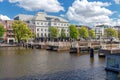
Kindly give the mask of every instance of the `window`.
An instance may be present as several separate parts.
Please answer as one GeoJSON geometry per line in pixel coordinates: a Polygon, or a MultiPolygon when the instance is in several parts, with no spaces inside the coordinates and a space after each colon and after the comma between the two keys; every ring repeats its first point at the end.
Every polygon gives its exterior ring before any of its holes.
{"type": "Polygon", "coordinates": [[[48,37],[50,37],[50,33],[49,32],[48,37]]]}
{"type": "Polygon", "coordinates": [[[55,20],[56,21],[58,21],[56,22],[60,21],[57,17],[55,20]]]}
{"type": "Polygon", "coordinates": [[[66,24],[63,25],[66,26],[66,24]]]}
{"type": "Polygon", "coordinates": [[[48,23],[48,27],[49,26],[52,24],[48,23]]]}
{"type": "Polygon", "coordinates": [[[39,29],[36,30],[39,31],[39,29]]]}
{"type": "Polygon", "coordinates": [[[43,23],[40,24],[43,25],[43,23]]]}
{"type": "Polygon", "coordinates": [[[44,25],[47,25],[47,23],[44,23],[44,25]]]}
{"type": "Polygon", "coordinates": [[[43,31],[43,29],[40,30],[43,31]]]}
{"type": "Polygon", "coordinates": [[[41,33],[41,37],[43,37],[43,33],[41,33]]]}
{"type": "Polygon", "coordinates": [[[66,31],[69,32],[69,30],[66,31]]]}
{"type": "Polygon", "coordinates": [[[39,22],[37,22],[37,25],[39,25],[39,22]]]}
{"type": "Polygon", "coordinates": [[[69,26],[69,24],[66,25],[69,26]]]}
{"type": "Polygon", "coordinates": [[[45,29],[45,33],[47,30],[48,29],[45,29]]]}
{"type": "Polygon", "coordinates": [[[26,23],[30,23],[30,21],[26,21],[26,23]]]}
{"type": "Polygon", "coordinates": [[[69,37],[69,34],[67,34],[67,37],[69,37]]]}
{"type": "Polygon", "coordinates": [[[55,25],[57,25],[56,21],[54,24],[55,25]]]}
{"type": "Polygon", "coordinates": [[[39,33],[37,33],[37,37],[39,37],[39,33]]]}
{"type": "Polygon", "coordinates": [[[46,33],[45,32],[45,37],[47,37],[46,33]]]}

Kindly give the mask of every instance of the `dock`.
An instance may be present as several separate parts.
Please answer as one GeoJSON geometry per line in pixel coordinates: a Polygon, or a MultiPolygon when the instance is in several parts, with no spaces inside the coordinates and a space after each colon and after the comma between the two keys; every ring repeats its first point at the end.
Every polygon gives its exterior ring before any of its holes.
{"type": "Polygon", "coordinates": [[[48,50],[55,51],[68,51],[70,48],[70,43],[68,42],[52,42],[50,43],[49,43],[46,49],[48,50]]]}
{"type": "Polygon", "coordinates": [[[73,43],[72,44],[72,45],[70,49],[70,53],[78,53],[85,52],[89,52],[91,48],[95,50],[98,50],[100,47],[99,42],[75,42],[73,43]]]}
{"type": "Polygon", "coordinates": [[[115,54],[120,53],[120,44],[116,43],[118,44],[112,43],[113,44],[108,43],[110,44],[103,44],[100,49],[99,48],[98,55],[101,56],[99,57],[104,56],[108,54],[115,54]]]}
{"type": "Polygon", "coordinates": [[[98,55],[100,56],[104,56],[108,54],[115,54],[120,53],[120,48],[102,48],[101,50],[100,48],[98,55]]]}
{"type": "Polygon", "coordinates": [[[10,44],[0,44],[0,47],[16,47],[18,45],[12,44],[14,45],[10,44]]]}

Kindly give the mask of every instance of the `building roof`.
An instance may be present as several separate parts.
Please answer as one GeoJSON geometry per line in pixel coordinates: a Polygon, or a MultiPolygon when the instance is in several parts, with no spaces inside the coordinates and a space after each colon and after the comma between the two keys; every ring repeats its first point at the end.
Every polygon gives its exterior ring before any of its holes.
{"type": "Polygon", "coordinates": [[[44,12],[38,12],[36,16],[34,16],[32,20],[37,20],[50,21],[57,21],[64,22],[68,22],[68,21],[62,18],[61,17],[48,15],[44,12]]]}
{"type": "Polygon", "coordinates": [[[24,21],[31,20],[33,17],[33,15],[27,15],[23,14],[19,14],[15,16],[14,19],[15,20],[20,20],[24,21]]]}
{"type": "Polygon", "coordinates": [[[94,27],[105,28],[113,28],[113,26],[107,25],[98,25],[94,27]]]}
{"type": "Polygon", "coordinates": [[[88,26],[82,25],[77,25],[75,26],[79,28],[83,26],[87,28],[88,29],[92,29],[88,26]]]}

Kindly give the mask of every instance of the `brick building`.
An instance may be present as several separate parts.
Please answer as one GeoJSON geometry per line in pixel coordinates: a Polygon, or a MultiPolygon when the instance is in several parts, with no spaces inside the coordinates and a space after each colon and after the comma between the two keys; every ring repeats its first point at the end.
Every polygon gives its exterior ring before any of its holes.
{"type": "Polygon", "coordinates": [[[15,42],[15,34],[14,36],[12,26],[13,20],[0,20],[0,24],[2,24],[3,25],[5,29],[5,33],[4,33],[3,37],[2,37],[5,43],[11,43],[15,42]]]}

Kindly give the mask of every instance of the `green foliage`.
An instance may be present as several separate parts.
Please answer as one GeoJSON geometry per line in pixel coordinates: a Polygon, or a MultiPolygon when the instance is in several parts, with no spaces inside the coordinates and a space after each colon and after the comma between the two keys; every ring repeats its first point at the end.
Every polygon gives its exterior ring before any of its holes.
{"type": "Polygon", "coordinates": [[[95,32],[92,28],[90,31],[89,29],[89,37],[92,38],[92,39],[96,37],[95,32]]]}
{"type": "Polygon", "coordinates": [[[61,38],[64,39],[66,38],[66,34],[64,29],[62,27],[61,34],[61,38]]]}
{"type": "Polygon", "coordinates": [[[88,33],[88,29],[84,26],[82,26],[79,30],[79,35],[80,37],[85,39],[88,38],[89,34],[88,33]]]}
{"type": "Polygon", "coordinates": [[[33,35],[31,29],[27,27],[26,23],[21,21],[14,21],[12,25],[15,36],[15,37],[18,41],[19,42],[22,40],[26,40],[33,37],[33,35]]]}
{"type": "Polygon", "coordinates": [[[59,30],[55,27],[50,27],[49,31],[50,29],[50,37],[53,38],[58,38],[59,32],[59,30]]]}
{"type": "Polygon", "coordinates": [[[5,29],[3,25],[1,23],[0,26],[0,37],[2,37],[5,31],[5,29]]]}
{"type": "Polygon", "coordinates": [[[77,27],[74,25],[70,25],[69,28],[70,38],[74,39],[78,39],[79,33],[77,27]]]}
{"type": "Polygon", "coordinates": [[[118,37],[120,41],[120,30],[118,30],[118,37]]]}
{"type": "Polygon", "coordinates": [[[109,38],[112,37],[118,37],[118,33],[115,29],[111,28],[106,28],[108,29],[105,29],[106,36],[109,38]]]}

